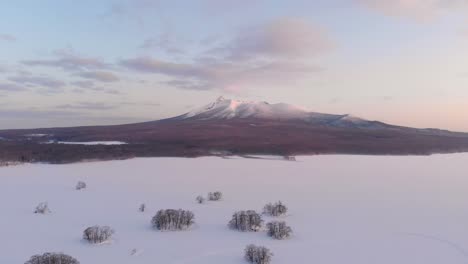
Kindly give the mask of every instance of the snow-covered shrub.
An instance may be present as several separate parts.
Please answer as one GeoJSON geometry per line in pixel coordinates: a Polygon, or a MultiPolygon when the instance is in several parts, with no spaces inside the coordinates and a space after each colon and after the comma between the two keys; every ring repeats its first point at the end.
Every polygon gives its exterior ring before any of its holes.
{"type": "Polygon", "coordinates": [[[263,213],[272,216],[279,216],[284,215],[286,214],[288,209],[287,208],[281,201],[278,201],[278,202],[274,204],[270,203],[264,206],[263,213]]]}
{"type": "Polygon", "coordinates": [[[274,254],[270,252],[270,250],[262,246],[248,245],[245,250],[245,258],[249,263],[260,264],[269,264],[273,255],[274,254]]]}
{"type": "Polygon", "coordinates": [[[142,203],[139,208],[140,213],[141,212],[145,212],[146,206],[144,203],[142,203]]]}
{"type": "Polygon", "coordinates": [[[279,240],[287,238],[291,236],[292,231],[291,227],[287,226],[287,224],[283,221],[275,221],[267,223],[266,227],[267,227],[267,235],[275,239],[279,239],[279,240]]]}
{"type": "Polygon", "coordinates": [[[184,230],[188,228],[194,224],[194,213],[190,211],[181,209],[177,210],[173,209],[168,209],[164,210],[159,210],[153,218],[152,217],[151,223],[154,228],[158,230],[167,230],[171,231],[180,230],[184,230]]]}
{"type": "Polygon", "coordinates": [[[108,226],[93,226],[85,229],[83,233],[83,239],[89,242],[94,244],[98,243],[102,243],[110,239],[114,233],[114,230],[108,226]]]}
{"type": "Polygon", "coordinates": [[[45,253],[42,255],[35,255],[30,258],[30,260],[26,261],[25,264],[79,264],[80,262],[74,258],[68,255],[61,253],[45,253]]]}
{"type": "Polygon", "coordinates": [[[131,250],[130,253],[131,256],[135,256],[139,255],[142,251],[138,249],[135,248],[131,250]]]}
{"type": "Polygon", "coordinates": [[[40,204],[36,206],[34,213],[39,214],[46,214],[51,213],[50,208],[49,210],[48,204],[47,202],[44,202],[40,203],[40,204]]]}
{"type": "Polygon", "coordinates": [[[76,190],[78,190],[85,189],[87,186],[85,182],[81,181],[79,181],[76,186],[76,190]]]}
{"type": "Polygon", "coordinates": [[[232,217],[228,225],[231,229],[233,229],[241,231],[257,231],[261,229],[263,221],[260,215],[256,212],[252,210],[246,210],[248,211],[243,211],[235,212],[232,217]]]}
{"type": "Polygon", "coordinates": [[[222,193],[218,191],[216,192],[209,192],[208,195],[208,200],[211,201],[220,201],[222,198],[222,193]]]}
{"type": "Polygon", "coordinates": [[[199,204],[203,204],[205,202],[205,198],[202,196],[198,196],[197,195],[196,200],[199,204]]]}

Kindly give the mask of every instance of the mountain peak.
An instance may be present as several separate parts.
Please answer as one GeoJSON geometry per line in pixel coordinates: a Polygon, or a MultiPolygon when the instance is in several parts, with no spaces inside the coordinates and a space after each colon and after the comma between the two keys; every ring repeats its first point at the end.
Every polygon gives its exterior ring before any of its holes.
{"type": "Polygon", "coordinates": [[[220,96],[214,101],[202,107],[193,110],[174,119],[181,120],[199,120],[197,121],[207,120],[216,121],[240,119],[245,120],[251,119],[252,123],[256,120],[287,121],[304,122],[311,125],[339,127],[370,128],[381,128],[385,126],[383,123],[370,121],[348,114],[342,115],[320,113],[307,111],[303,108],[288,104],[282,103],[277,103],[271,104],[264,101],[247,101],[231,99],[220,96]]]}
{"type": "Polygon", "coordinates": [[[276,104],[270,104],[266,102],[244,101],[240,100],[228,99],[221,96],[211,103],[202,107],[189,112],[181,116],[182,119],[202,119],[206,120],[213,119],[253,118],[266,119],[297,119],[304,118],[307,112],[302,108],[282,103],[276,104]]]}
{"type": "Polygon", "coordinates": [[[214,101],[218,103],[224,101],[229,99],[224,98],[226,97],[220,96],[214,101]]]}

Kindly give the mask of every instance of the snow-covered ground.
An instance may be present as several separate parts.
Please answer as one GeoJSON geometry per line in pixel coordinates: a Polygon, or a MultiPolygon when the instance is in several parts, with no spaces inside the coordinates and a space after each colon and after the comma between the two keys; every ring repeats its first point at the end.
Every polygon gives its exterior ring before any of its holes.
{"type": "Polygon", "coordinates": [[[27,137],[44,137],[50,135],[48,134],[27,134],[23,136],[27,137]]]}
{"type": "Polygon", "coordinates": [[[31,255],[48,251],[60,251],[74,256],[84,264],[104,263],[121,264],[140,263],[193,264],[243,264],[243,249],[250,243],[267,246],[275,253],[272,263],[369,264],[454,264],[468,263],[468,154],[426,156],[424,157],[334,156],[297,157],[297,162],[255,159],[226,159],[210,157],[193,159],[171,158],[153,158],[65,165],[28,165],[0,168],[0,207],[2,211],[0,219],[0,263],[24,263],[31,255]],[[284,241],[273,240],[264,233],[242,233],[230,230],[226,226],[234,210],[261,209],[265,203],[280,200],[288,205],[290,212],[283,218],[294,230],[294,236],[284,241]],[[196,226],[189,231],[175,232],[160,232],[150,229],[150,220],[156,211],[164,208],[179,208],[192,210],[196,216],[196,226]],[[81,240],[82,231],[90,225],[109,225],[116,230],[114,242],[102,245],[88,245],[81,240]],[[199,205],[194,200],[197,195],[218,190],[224,193],[223,201],[199,205]],[[33,215],[34,206],[43,201],[48,201],[52,213],[47,215],[33,215]],[[80,180],[87,181],[87,190],[75,191],[75,185],[80,180]],[[140,203],[146,203],[146,213],[137,212],[140,203]]]}

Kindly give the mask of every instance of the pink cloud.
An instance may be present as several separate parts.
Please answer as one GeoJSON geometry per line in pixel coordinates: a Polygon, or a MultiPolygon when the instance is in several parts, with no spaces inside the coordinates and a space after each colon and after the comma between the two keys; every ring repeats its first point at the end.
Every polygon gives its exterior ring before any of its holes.
{"type": "Polygon", "coordinates": [[[331,50],[335,47],[335,43],[330,39],[326,31],[322,28],[303,19],[295,18],[282,18],[259,26],[243,29],[229,46],[224,47],[218,50],[226,52],[229,57],[233,59],[243,59],[261,56],[268,58],[287,58],[289,59],[315,56],[331,50]]]}
{"type": "Polygon", "coordinates": [[[414,19],[422,22],[431,20],[439,16],[444,12],[458,10],[468,7],[468,2],[464,0],[356,0],[357,2],[366,7],[390,16],[396,16],[414,19]]]}

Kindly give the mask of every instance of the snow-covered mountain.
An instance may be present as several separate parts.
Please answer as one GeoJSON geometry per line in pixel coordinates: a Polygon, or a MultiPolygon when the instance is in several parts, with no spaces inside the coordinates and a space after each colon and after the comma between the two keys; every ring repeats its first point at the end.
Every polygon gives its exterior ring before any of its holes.
{"type": "Polygon", "coordinates": [[[243,101],[239,100],[227,99],[223,97],[219,97],[218,99],[211,103],[202,107],[193,110],[175,118],[181,120],[218,120],[241,119],[258,119],[284,121],[301,121],[317,125],[326,125],[343,127],[355,127],[378,128],[382,127],[386,124],[374,121],[370,121],[350,115],[339,115],[310,112],[300,107],[283,103],[271,104],[267,102],[243,101]]]}
{"type": "Polygon", "coordinates": [[[349,115],[339,115],[310,112],[302,108],[282,103],[274,104],[263,102],[248,102],[221,98],[205,106],[176,117],[160,120],[138,123],[109,126],[28,129],[24,130],[0,130],[0,162],[48,162],[59,163],[98,159],[103,160],[135,157],[168,156],[194,157],[212,155],[239,155],[262,154],[288,156],[292,155],[335,154],[424,155],[438,153],[468,152],[468,133],[459,133],[435,129],[422,129],[391,125],[376,121],[371,121],[349,115]],[[95,144],[95,142],[123,142],[127,144],[110,145],[95,144]],[[72,142],[81,144],[56,144],[61,142],[72,142]]]}

